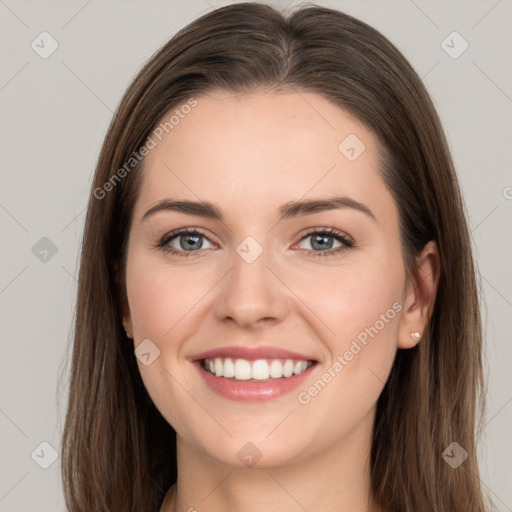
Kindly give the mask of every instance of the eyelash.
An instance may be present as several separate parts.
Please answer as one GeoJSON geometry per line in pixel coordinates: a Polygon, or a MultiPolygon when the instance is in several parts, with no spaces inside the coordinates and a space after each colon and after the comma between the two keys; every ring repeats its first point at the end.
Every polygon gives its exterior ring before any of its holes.
{"type": "MultiPolygon", "coordinates": [[[[317,257],[325,257],[335,255],[340,253],[355,246],[354,242],[347,237],[344,233],[333,228],[322,228],[312,230],[303,235],[299,242],[312,235],[320,234],[321,235],[327,235],[336,239],[344,245],[335,249],[331,249],[326,251],[319,251],[305,250],[314,253],[310,256],[317,257]]],[[[209,240],[208,237],[199,230],[194,228],[181,228],[164,235],[154,247],[154,248],[162,250],[165,254],[171,254],[180,257],[187,257],[200,251],[178,251],[168,245],[169,242],[178,236],[184,234],[193,234],[202,236],[209,240]]]]}

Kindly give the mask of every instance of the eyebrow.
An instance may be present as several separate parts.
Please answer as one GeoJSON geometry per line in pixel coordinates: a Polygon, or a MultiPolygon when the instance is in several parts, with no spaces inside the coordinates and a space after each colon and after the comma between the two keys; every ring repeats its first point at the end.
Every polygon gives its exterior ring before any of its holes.
{"type": "MultiPolygon", "coordinates": [[[[324,211],[349,208],[362,212],[376,222],[378,221],[372,211],[365,205],[355,200],[345,196],[337,197],[292,201],[281,206],[278,210],[279,220],[283,220],[312,214],[324,211]]],[[[224,219],[220,209],[210,202],[201,201],[175,200],[167,198],[162,200],[146,211],[141,220],[143,221],[155,213],[162,211],[174,211],[186,214],[222,221],[223,223],[224,219]]]]}

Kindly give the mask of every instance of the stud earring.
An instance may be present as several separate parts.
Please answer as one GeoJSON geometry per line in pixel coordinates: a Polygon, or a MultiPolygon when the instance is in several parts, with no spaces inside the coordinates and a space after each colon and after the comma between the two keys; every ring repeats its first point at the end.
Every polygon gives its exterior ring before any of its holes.
{"type": "Polygon", "coordinates": [[[421,336],[422,335],[418,332],[412,332],[411,335],[415,340],[419,340],[421,336]]]}

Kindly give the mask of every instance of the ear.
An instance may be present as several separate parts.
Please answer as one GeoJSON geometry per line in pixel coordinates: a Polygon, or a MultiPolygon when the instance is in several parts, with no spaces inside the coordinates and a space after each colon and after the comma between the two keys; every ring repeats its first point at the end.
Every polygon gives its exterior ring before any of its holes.
{"type": "Polygon", "coordinates": [[[440,274],[440,258],[436,242],[431,239],[425,246],[421,254],[416,258],[416,271],[413,277],[407,280],[406,289],[406,294],[399,331],[398,344],[398,348],[408,349],[416,346],[427,327],[433,311],[437,292],[440,274]],[[410,334],[417,332],[421,335],[416,338],[410,334]]]}
{"type": "Polygon", "coordinates": [[[121,304],[120,306],[122,317],[122,322],[128,338],[133,339],[133,328],[129,306],[126,294],[126,290],[123,284],[122,277],[120,274],[120,267],[119,262],[115,261],[115,280],[119,291],[119,295],[121,304]]]}

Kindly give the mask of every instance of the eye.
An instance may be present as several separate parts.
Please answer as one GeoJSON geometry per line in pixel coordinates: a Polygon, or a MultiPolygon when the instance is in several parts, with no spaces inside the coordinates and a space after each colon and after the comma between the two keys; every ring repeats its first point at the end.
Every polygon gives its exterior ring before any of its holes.
{"type": "Polygon", "coordinates": [[[207,237],[197,229],[189,228],[182,228],[166,234],[157,244],[156,247],[159,248],[166,253],[170,253],[182,257],[187,257],[192,253],[198,252],[201,249],[207,249],[211,247],[204,247],[203,240],[207,240],[207,243],[211,244],[207,237]]]}
{"type": "Polygon", "coordinates": [[[334,255],[351,248],[354,246],[354,242],[345,234],[333,228],[323,228],[310,231],[301,239],[301,242],[311,238],[309,244],[312,249],[307,249],[313,257],[320,256],[327,256],[334,255]],[[333,249],[334,241],[337,241],[340,245],[333,249]]]}
{"type": "MultiPolygon", "coordinates": [[[[166,253],[172,254],[181,257],[187,257],[203,249],[211,248],[215,245],[199,230],[194,228],[181,228],[164,235],[155,247],[166,253]],[[203,240],[206,240],[210,247],[204,247],[203,240]]],[[[311,249],[305,248],[312,256],[327,256],[334,255],[351,248],[356,244],[344,233],[333,228],[318,228],[310,231],[300,239],[299,244],[305,240],[312,239],[309,243],[311,249]],[[340,246],[332,248],[336,240],[340,246]]]]}

